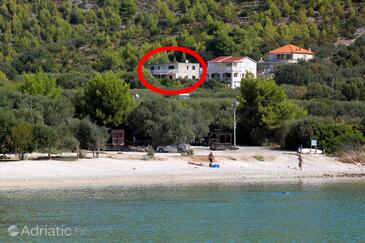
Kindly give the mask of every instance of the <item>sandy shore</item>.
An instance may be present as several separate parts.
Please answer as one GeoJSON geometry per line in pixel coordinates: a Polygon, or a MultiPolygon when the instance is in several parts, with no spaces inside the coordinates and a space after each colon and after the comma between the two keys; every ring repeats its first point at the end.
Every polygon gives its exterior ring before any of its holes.
{"type": "Polygon", "coordinates": [[[165,185],[199,183],[231,183],[296,180],[300,179],[347,178],[355,177],[365,181],[365,166],[361,165],[348,164],[340,162],[335,158],[317,154],[304,155],[304,167],[302,171],[297,168],[298,162],[296,152],[273,150],[262,147],[243,147],[235,151],[215,151],[216,163],[220,163],[220,168],[208,168],[207,156],[210,151],[206,148],[200,147],[195,149],[195,155],[191,157],[184,157],[175,153],[164,154],[156,153],[154,159],[146,160],[145,153],[131,152],[120,153],[114,152],[103,153],[99,159],[82,159],[75,161],[46,160],[0,161],[0,188],[32,188],[55,187],[67,187],[109,185],[154,185],[161,184],[165,185]],[[198,163],[203,163],[203,166],[189,164],[189,162],[198,163]]]}

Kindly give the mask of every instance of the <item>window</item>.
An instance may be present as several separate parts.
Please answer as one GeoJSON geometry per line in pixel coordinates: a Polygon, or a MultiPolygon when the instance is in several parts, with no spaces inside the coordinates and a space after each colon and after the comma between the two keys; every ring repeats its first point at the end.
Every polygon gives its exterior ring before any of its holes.
{"type": "Polygon", "coordinates": [[[197,78],[194,76],[192,76],[193,81],[195,79],[197,78]]]}
{"type": "Polygon", "coordinates": [[[238,73],[234,73],[234,77],[238,77],[238,73]]]}
{"type": "Polygon", "coordinates": [[[171,70],[175,69],[175,67],[173,66],[168,66],[168,69],[171,70]]]}
{"type": "Polygon", "coordinates": [[[192,69],[193,70],[197,69],[196,68],[193,64],[192,69]]]}
{"type": "Polygon", "coordinates": [[[160,70],[160,66],[158,66],[158,70],[160,70]]]}
{"type": "Polygon", "coordinates": [[[186,68],[187,66],[187,70],[189,70],[189,66],[187,64],[186,68]]]}
{"type": "Polygon", "coordinates": [[[152,72],[154,69],[153,65],[150,69],[152,72]]]}

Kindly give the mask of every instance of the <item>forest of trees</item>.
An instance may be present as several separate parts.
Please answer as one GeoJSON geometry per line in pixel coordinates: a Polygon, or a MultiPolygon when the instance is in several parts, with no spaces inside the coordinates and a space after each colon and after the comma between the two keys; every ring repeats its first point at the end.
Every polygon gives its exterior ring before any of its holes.
{"type": "MultiPolygon", "coordinates": [[[[97,152],[108,138],[106,127],[125,127],[130,141],[134,137],[149,139],[154,145],[189,141],[206,136],[211,128],[232,129],[232,100],[241,99],[239,110],[239,142],[253,144],[272,142],[291,148],[301,145],[307,145],[309,138],[319,138],[330,152],[347,147],[353,149],[364,142],[365,124],[365,37],[360,35],[365,26],[365,4],[360,0],[310,0],[306,1],[272,0],[248,1],[219,0],[141,0],[81,0],[77,1],[21,0],[0,0],[0,152],[16,151],[22,159],[27,152],[40,151],[48,154],[65,150],[79,151],[80,157],[85,149],[97,152]],[[159,97],[142,88],[137,78],[136,66],[139,59],[149,50],[164,45],[178,45],[194,49],[206,60],[219,55],[247,55],[258,61],[271,49],[289,43],[311,49],[316,52],[316,59],[307,63],[285,66],[277,70],[273,78],[253,80],[248,76],[243,82],[241,90],[231,90],[221,83],[213,81],[204,83],[202,87],[192,93],[190,100],[181,101],[174,97],[159,97]],[[257,103],[252,95],[271,97],[271,102],[257,103]],[[339,39],[350,41],[350,46],[336,45],[339,39]],[[255,114],[250,121],[246,118],[248,114],[255,114]],[[265,96],[265,91],[272,95],[265,96]],[[301,130],[297,127],[308,127],[301,130]]],[[[171,55],[164,54],[154,56],[151,61],[172,59],[171,55]]],[[[161,84],[169,88],[181,87],[180,82],[161,84]]]]}

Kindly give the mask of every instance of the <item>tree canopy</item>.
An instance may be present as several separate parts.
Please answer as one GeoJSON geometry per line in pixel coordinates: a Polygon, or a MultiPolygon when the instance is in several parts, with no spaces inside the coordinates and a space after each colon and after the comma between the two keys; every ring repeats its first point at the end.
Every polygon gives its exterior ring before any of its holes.
{"type": "Polygon", "coordinates": [[[60,94],[61,90],[61,88],[57,86],[56,82],[56,78],[48,74],[41,71],[40,71],[36,73],[32,73],[24,74],[23,77],[24,82],[20,87],[20,89],[25,93],[32,94],[30,95],[37,96],[35,95],[47,96],[52,98],[56,97],[60,94]]]}
{"type": "Polygon", "coordinates": [[[84,98],[85,100],[85,111],[92,119],[100,124],[109,126],[112,125],[116,126],[119,125],[126,120],[129,114],[134,108],[134,99],[131,97],[129,85],[119,78],[112,72],[107,72],[105,73],[97,73],[89,82],[85,90],[84,98]]]}
{"type": "Polygon", "coordinates": [[[239,110],[240,127],[249,134],[252,140],[259,143],[272,132],[282,127],[285,121],[302,117],[306,115],[306,111],[292,102],[288,101],[284,90],[277,85],[273,79],[265,78],[259,78],[255,79],[252,75],[248,75],[241,81],[241,96],[239,110]]]}

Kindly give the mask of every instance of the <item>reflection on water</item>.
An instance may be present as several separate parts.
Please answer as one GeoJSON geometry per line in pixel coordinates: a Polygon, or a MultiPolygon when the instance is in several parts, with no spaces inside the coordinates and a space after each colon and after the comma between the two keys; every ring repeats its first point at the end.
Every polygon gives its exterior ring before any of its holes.
{"type": "Polygon", "coordinates": [[[76,241],[85,241],[164,242],[240,242],[244,241],[255,242],[260,241],[275,242],[362,242],[365,238],[365,183],[306,184],[299,183],[295,184],[251,184],[222,186],[218,185],[167,187],[142,187],[138,188],[118,187],[46,190],[16,190],[0,191],[0,242],[19,241],[33,242],[76,241]],[[38,236],[18,235],[13,237],[9,236],[8,229],[9,225],[16,225],[21,232],[25,225],[29,228],[36,227],[77,227],[85,229],[85,235],[59,236],[46,235],[38,236]]]}

